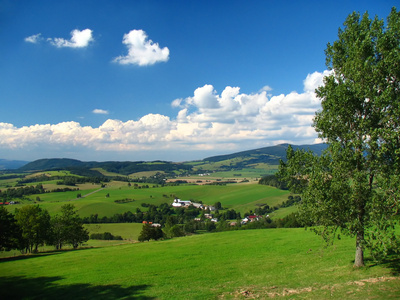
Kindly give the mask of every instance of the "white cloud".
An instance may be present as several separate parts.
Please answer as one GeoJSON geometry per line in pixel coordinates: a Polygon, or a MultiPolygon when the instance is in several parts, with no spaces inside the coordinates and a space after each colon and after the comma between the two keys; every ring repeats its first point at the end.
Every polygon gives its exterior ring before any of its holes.
{"type": "Polygon", "coordinates": [[[66,40],[62,38],[48,38],[47,40],[53,45],[60,48],[64,47],[77,48],[83,48],[88,46],[90,42],[94,41],[94,39],[92,36],[92,30],[90,29],[85,29],[81,31],[77,29],[76,29],[71,32],[71,38],[70,40],[66,40]]]}
{"type": "Polygon", "coordinates": [[[41,33],[38,33],[38,34],[27,37],[24,39],[26,42],[33,43],[35,44],[41,41],[42,40],[44,39],[41,37],[41,33]]]}
{"type": "Polygon", "coordinates": [[[323,85],[323,77],[328,76],[334,71],[325,70],[322,74],[318,72],[315,72],[311,74],[308,74],[306,78],[303,82],[304,86],[304,91],[309,92],[314,92],[317,87],[323,85]]]}
{"type": "Polygon", "coordinates": [[[92,112],[92,113],[97,114],[107,114],[105,115],[109,114],[109,111],[101,109],[94,109],[92,112]]]}
{"type": "Polygon", "coordinates": [[[169,50],[167,47],[161,48],[158,44],[153,42],[152,40],[148,40],[147,34],[142,30],[131,30],[128,34],[124,34],[123,39],[123,43],[127,46],[128,50],[128,54],[124,56],[115,57],[113,61],[121,64],[133,64],[141,66],[152,65],[158,62],[164,62],[168,61],[169,57],[169,50]]]}
{"type": "MultiPolygon", "coordinates": [[[[100,153],[113,151],[118,152],[111,159],[118,160],[121,154],[136,153],[133,159],[140,160],[138,154],[146,155],[154,151],[163,156],[154,157],[151,159],[166,159],[173,156],[178,159],[185,157],[184,153],[194,153],[198,151],[212,151],[220,153],[226,153],[246,149],[252,149],[285,142],[300,144],[314,143],[318,141],[316,132],[311,126],[315,112],[320,109],[320,101],[313,92],[321,82],[325,73],[314,72],[304,80],[304,92],[269,96],[265,90],[252,94],[241,93],[239,87],[226,87],[219,95],[211,84],[196,89],[193,96],[172,101],[173,106],[179,109],[175,118],[157,114],[148,114],[137,120],[122,121],[110,118],[98,127],[84,126],[76,122],[64,122],[57,124],[47,124],[18,127],[8,123],[0,123],[0,150],[28,152],[41,149],[54,150],[57,156],[71,156],[74,152],[76,156],[84,152],[100,153]],[[69,149],[67,154],[61,154],[65,149],[69,149]]],[[[106,113],[106,110],[96,109],[93,113],[106,113]]]]}

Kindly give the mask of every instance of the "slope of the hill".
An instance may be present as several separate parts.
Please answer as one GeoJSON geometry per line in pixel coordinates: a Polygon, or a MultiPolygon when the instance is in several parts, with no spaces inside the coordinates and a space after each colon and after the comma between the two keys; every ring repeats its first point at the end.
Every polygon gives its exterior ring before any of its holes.
{"type": "MultiPolygon", "coordinates": [[[[203,161],[216,162],[232,159],[241,158],[250,158],[252,163],[262,163],[279,164],[279,160],[281,159],[285,160],[286,156],[286,151],[290,144],[281,144],[274,146],[259,148],[259,149],[243,151],[231,154],[222,155],[205,158],[203,161]]],[[[303,145],[291,145],[294,150],[301,149],[310,150],[319,155],[327,148],[327,144],[323,144],[303,145]]]]}
{"type": "MultiPolygon", "coordinates": [[[[99,162],[84,162],[77,160],[64,158],[42,159],[31,162],[18,169],[20,171],[31,171],[59,169],[75,167],[84,168],[101,168],[107,171],[124,175],[128,175],[136,172],[153,171],[171,172],[183,173],[192,171],[194,166],[198,167],[206,164],[220,162],[219,170],[230,169],[239,170],[245,168],[254,168],[254,164],[260,164],[278,165],[281,159],[285,160],[286,156],[286,151],[289,145],[288,143],[275,146],[267,147],[218,156],[209,157],[202,160],[191,162],[178,163],[162,161],[145,162],[141,161],[132,162],[128,161],[122,162],[117,161],[99,162]]],[[[308,149],[319,155],[328,146],[325,144],[316,144],[314,145],[291,145],[295,149],[308,149]]]]}
{"type": "Polygon", "coordinates": [[[398,261],[392,260],[384,264],[378,265],[368,260],[368,267],[358,270],[353,269],[351,260],[353,256],[354,246],[353,240],[346,237],[336,242],[334,247],[326,249],[320,238],[309,231],[302,229],[271,229],[261,230],[231,231],[218,233],[195,235],[156,242],[148,242],[110,247],[70,251],[57,251],[0,261],[0,299],[184,299],[266,299],[270,298],[299,299],[399,299],[400,291],[398,272],[398,261]]]}

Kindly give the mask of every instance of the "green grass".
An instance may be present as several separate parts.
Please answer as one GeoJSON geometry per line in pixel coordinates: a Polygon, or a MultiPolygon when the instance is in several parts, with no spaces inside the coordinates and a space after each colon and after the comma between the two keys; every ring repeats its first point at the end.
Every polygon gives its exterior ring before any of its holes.
{"type": "Polygon", "coordinates": [[[111,182],[103,190],[100,185],[87,184],[77,186],[81,189],[78,191],[55,193],[48,193],[29,196],[32,201],[22,201],[20,205],[12,205],[7,208],[13,213],[15,208],[28,204],[34,204],[36,197],[40,197],[41,201],[36,203],[48,210],[51,215],[56,214],[62,205],[68,203],[74,204],[78,210],[78,214],[82,217],[86,217],[97,213],[100,217],[105,216],[110,217],[117,213],[123,213],[127,211],[134,211],[138,208],[145,210],[140,204],[144,203],[159,205],[162,203],[172,203],[174,197],[178,197],[183,200],[201,201],[205,204],[212,205],[217,202],[221,202],[223,207],[229,209],[234,209],[242,214],[256,208],[256,204],[265,203],[270,206],[274,206],[286,200],[290,192],[280,190],[275,188],[255,183],[231,184],[223,186],[211,185],[185,185],[177,186],[153,187],[142,189],[135,189],[133,186],[129,187],[126,182],[111,182]],[[135,201],[122,204],[115,203],[115,200],[127,199],[125,198],[134,199],[135,201]],[[82,194],[83,198],[76,199],[78,193],[82,194]],[[105,196],[109,193],[109,197],[105,196]]]}
{"type": "Polygon", "coordinates": [[[0,295],[2,299],[158,299],[208,299],[245,297],[266,299],[270,296],[303,299],[395,299],[400,297],[399,260],[381,265],[373,265],[370,261],[368,267],[356,270],[352,266],[352,259],[354,252],[354,242],[350,239],[344,239],[327,249],[322,246],[320,238],[303,229],[269,229],[225,232],[190,236],[170,240],[73,251],[62,251],[24,257],[20,259],[0,260],[0,295]]]}
{"type": "Polygon", "coordinates": [[[124,240],[137,241],[143,226],[143,224],[139,223],[112,223],[110,224],[84,224],[85,228],[89,230],[89,235],[92,233],[100,233],[109,232],[114,235],[120,235],[124,240]]]}

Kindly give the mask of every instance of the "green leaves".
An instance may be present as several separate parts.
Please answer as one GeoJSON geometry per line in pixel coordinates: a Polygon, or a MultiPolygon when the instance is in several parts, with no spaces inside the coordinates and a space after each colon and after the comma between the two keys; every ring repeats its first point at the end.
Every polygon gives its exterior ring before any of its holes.
{"type": "Polygon", "coordinates": [[[391,247],[397,244],[393,229],[393,218],[400,208],[398,187],[400,182],[400,46],[400,14],[393,8],[388,18],[387,26],[377,17],[371,20],[366,12],[361,18],[360,13],[353,13],[346,19],[343,29],[339,29],[338,40],[326,47],[327,66],[334,71],[324,79],[324,86],[319,87],[315,92],[321,100],[322,110],[316,114],[313,125],[319,136],[329,144],[327,151],[320,157],[315,156],[310,152],[287,150],[287,163],[281,162],[278,175],[287,182],[290,190],[295,193],[302,193],[302,203],[300,207],[300,215],[304,222],[316,225],[315,230],[327,240],[335,234],[337,228],[341,228],[344,233],[357,237],[356,264],[363,265],[362,256],[364,247],[369,247],[376,258],[378,253],[386,255],[391,247]]]}

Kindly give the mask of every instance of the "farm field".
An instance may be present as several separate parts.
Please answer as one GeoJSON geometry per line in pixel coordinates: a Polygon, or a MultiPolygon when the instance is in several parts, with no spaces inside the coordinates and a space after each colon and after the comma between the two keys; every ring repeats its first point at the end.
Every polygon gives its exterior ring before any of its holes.
{"type": "Polygon", "coordinates": [[[352,262],[354,251],[354,240],[345,238],[336,242],[334,246],[325,248],[320,238],[309,231],[302,229],[267,229],[257,230],[233,231],[190,236],[168,240],[80,250],[52,252],[18,258],[0,260],[0,298],[5,299],[57,299],[186,299],[253,298],[328,299],[398,299],[400,295],[399,260],[393,260],[379,265],[367,260],[368,266],[361,269],[353,269],[352,262]]]}
{"type": "MultiPolygon", "coordinates": [[[[109,232],[115,236],[117,235],[121,236],[124,240],[137,241],[141,230],[142,230],[143,224],[139,223],[111,223],[103,224],[84,224],[85,228],[89,231],[89,234],[94,233],[100,233],[109,232]]],[[[116,242],[121,242],[120,240],[116,242]]]]}
{"type": "MultiPolygon", "coordinates": [[[[93,214],[110,217],[117,213],[123,213],[127,211],[135,211],[137,207],[144,211],[147,210],[141,206],[144,203],[158,205],[162,203],[172,203],[173,199],[177,197],[183,200],[201,201],[205,204],[212,205],[217,202],[221,202],[224,209],[233,209],[242,213],[255,209],[257,204],[267,204],[272,207],[286,200],[290,192],[277,189],[269,186],[257,184],[257,182],[231,184],[223,185],[186,185],[158,187],[150,184],[148,188],[134,188],[134,186],[128,186],[127,182],[112,181],[103,188],[98,184],[93,184],[89,183],[78,185],[79,191],[73,191],[52,193],[38,194],[29,196],[30,201],[26,200],[21,201],[21,204],[11,205],[7,207],[11,212],[22,205],[31,204],[35,203],[48,210],[51,215],[58,213],[61,206],[66,203],[74,204],[78,211],[78,214],[82,217],[87,217],[93,214]],[[131,201],[127,203],[116,203],[115,200],[130,199],[131,201]],[[82,195],[81,199],[76,197],[78,193],[82,195]],[[36,201],[38,196],[41,201],[36,201]]],[[[44,184],[45,189],[49,184],[48,182],[44,184]]]]}

